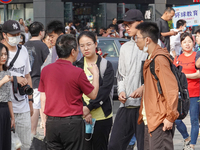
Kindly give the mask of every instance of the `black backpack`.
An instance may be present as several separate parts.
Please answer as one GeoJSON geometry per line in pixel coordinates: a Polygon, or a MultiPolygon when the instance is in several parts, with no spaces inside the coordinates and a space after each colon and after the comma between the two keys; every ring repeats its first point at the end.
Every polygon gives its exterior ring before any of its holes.
{"type": "MultiPolygon", "coordinates": [[[[178,84],[179,90],[178,107],[177,109],[179,113],[179,115],[178,119],[184,119],[187,115],[189,110],[190,102],[189,97],[188,86],[187,79],[184,73],[180,72],[182,71],[182,66],[180,66],[176,67],[170,60],[168,57],[162,54],[159,54],[154,57],[155,58],[151,61],[150,66],[150,70],[151,72],[154,76],[157,81],[157,86],[159,94],[163,95],[162,90],[158,77],[155,73],[155,63],[154,61],[156,57],[160,55],[164,56],[169,60],[170,64],[171,70],[175,76],[178,84]]],[[[178,57],[177,58],[178,60],[178,57]]],[[[178,64],[178,61],[177,62],[178,64]]]]}

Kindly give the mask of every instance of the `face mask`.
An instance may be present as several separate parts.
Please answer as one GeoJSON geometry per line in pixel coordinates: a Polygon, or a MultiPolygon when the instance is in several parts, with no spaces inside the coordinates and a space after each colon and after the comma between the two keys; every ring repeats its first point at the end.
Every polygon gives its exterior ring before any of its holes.
{"type": "Polygon", "coordinates": [[[129,37],[128,33],[123,34],[127,37],[128,35],[129,37]]]}
{"type": "Polygon", "coordinates": [[[99,39],[97,39],[97,43],[99,43],[99,39]]]}
{"type": "Polygon", "coordinates": [[[18,45],[21,39],[20,36],[21,35],[13,37],[8,37],[8,41],[7,41],[10,46],[17,46],[17,43],[18,45]]]}
{"type": "Polygon", "coordinates": [[[92,124],[86,123],[85,121],[85,133],[87,134],[91,134],[90,138],[88,139],[85,138],[86,141],[90,141],[91,140],[94,129],[95,124],[96,120],[97,119],[92,118],[92,124]]]}
{"type": "Polygon", "coordinates": [[[143,48],[143,52],[147,53],[148,49],[148,44],[146,47],[146,43],[145,41],[145,46],[143,48]]]}
{"type": "Polygon", "coordinates": [[[186,31],[186,27],[183,27],[185,28],[181,31],[185,32],[186,31]]]}

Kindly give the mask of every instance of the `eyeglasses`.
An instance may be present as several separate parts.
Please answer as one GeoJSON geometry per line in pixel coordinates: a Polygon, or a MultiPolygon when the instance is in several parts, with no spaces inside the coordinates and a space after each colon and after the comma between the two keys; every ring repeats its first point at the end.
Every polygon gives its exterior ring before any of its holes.
{"type": "Polygon", "coordinates": [[[86,48],[90,48],[94,43],[87,43],[84,45],[80,44],[80,48],[82,48],[82,49],[86,47],[86,48]]]}
{"type": "Polygon", "coordinates": [[[136,43],[138,39],[143,39],[147,37],[138,37],[136,34],[135,37],[135,41],[136,43]]]}
{"type": "Polygon", "coordinates": [[[130,28],[133,26],[131,25],[135,22],[131,22],[127,24],[122,24],[122,27],[125,28],[127,27],[130,28]]]}

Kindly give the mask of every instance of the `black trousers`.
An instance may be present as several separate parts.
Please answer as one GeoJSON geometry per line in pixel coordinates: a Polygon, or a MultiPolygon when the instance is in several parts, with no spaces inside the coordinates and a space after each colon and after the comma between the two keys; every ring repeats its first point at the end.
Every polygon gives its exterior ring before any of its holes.
{"type": "Polygon", "coordinates": [[[121,107],[123,108],[119,108],[117,113],[116,116],[114,124],[112,130],[109,144],[108,145],[108,150],[126,150],[127,147],[130,141],[134,134],[136,135],[137,142],[137,146],[138,150],[144,150],[144,125],[143,123],[139,125],[137,123],[138,118],[139,114],[139,108],[129,108],[121,107]]]}
{"type": "Polygon", "coordinates": [[[46,124],[46,131],[47,149],[50,150],[83,150],[84,134],[85,130],[84,126],[84,122],[82,116],[61,117],[52,117],[48,116],[46,124]]]}
{"type": "Polygon", "coordinates": [[[175,126],[173,126],[172,130],[168,130],[164,131],[162,130],[163,126],[163,124],[161,124],[157,129],[152,132],[151,133],[151,137],[150,134],[148,132],[148,128],[149,127],[145,126],[145,133],[144,146],[144,150],[174,150],[173,142],[173,138],[175,129],[175,126]]]}
{"type": "MultiPolygon", "coordinates": [[[[94,131],[92,135],[92,136],[91,140],[87,141],[85,139],[84,146],[84,150],[107,150],[108,145],[108,141],[110,132],[112,125],[112,118],[107,119],[98,121],[95,122],[94,131]]],[[[85,134],[85,138],[89,139],[91,135],[92,134],[85,134]]]]}
{"type": "Polygon", "coordinates": [[[8,103],[0,102],[0,150],[11,150],[11,128],[10,113],[8,105],[8,103]]]}

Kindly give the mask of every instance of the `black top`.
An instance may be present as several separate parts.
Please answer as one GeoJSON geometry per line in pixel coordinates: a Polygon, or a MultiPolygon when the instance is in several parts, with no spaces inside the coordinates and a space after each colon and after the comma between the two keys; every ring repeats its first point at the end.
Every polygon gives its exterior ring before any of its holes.
{"type": "Polygon", "coordinates": [[[159,37],[161,40],[162,41],[163,41],[168,51],[170,52],[170,36],[161,37],[161,33],[169,32],[169,29],[168,22],[162,19],[163,18],[158,18],[156,21],[157,24],[160,32],[159,37]]]}
{"type": "Polygon", "coordinates": [[[29,41],[24,44],[24,45],[27,49],[29,54],[29,58],[31,67],[31,73],[30,73],[32,80],[33,88],[38,88],[40,80],[41,67],[44,62],[46,59],[49,53],[49,50],[46,44],[39,40],[34,40],[36,41],[29,41]]]}
{"type": "MultiPolygon", "coordinates": [[[[84,106],[87,106],[90,111],[97,108],[101,107],[106,117],[110,115],[112,111],[112,104],[109,95],[113,86],[114,78],[114,71],[111,63],[108,60],[107,65],[107,67],[104,74],[103,79],[101,78],[100,71],[99,72],[99,89],[98,94],[95,100],[90,100],[88,105],[83,101],[84,106]],[[103,104],[101,106],[101,102],[102,100],[103,104]]],[[[84,57],[82,57],[75,65],[83,69],[84,67],[84,57]]],[[[100,69],[100,65],[101,59],[102,59],[100,55],[98,55],[98,59],[96,63],[99,69],[100,69]]]]}

